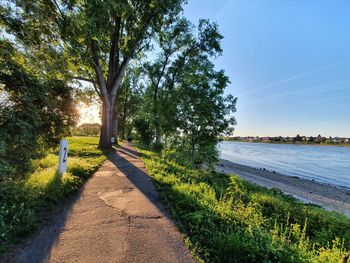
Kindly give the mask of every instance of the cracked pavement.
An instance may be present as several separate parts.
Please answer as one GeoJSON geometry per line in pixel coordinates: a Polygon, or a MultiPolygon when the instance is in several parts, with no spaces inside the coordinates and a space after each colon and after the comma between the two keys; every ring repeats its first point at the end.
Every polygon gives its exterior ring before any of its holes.
{"type": "Polygon", "coordinates": [[[185,245],[180,233],[159,200],[159,196],[136,149],[132,146],[123,143],[117,149],[91,178],[86,183],[79,196],[72,200],[57,216],[53,221],[42,229],[38,234],[28,241],[26,245],[18,251],[11,262],[75,262],[93,263],[126,262],[195,262],[185,245]]]}

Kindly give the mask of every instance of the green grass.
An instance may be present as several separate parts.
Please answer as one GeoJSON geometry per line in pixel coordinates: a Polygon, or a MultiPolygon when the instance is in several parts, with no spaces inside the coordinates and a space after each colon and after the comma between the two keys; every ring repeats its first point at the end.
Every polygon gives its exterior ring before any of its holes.
{"type": "Polygon", "coordinates": [[[13,181],[9,181],[0,183],[0,253],[6,251],[10,245],[22,240],[40,226],[54,209],[62,204],[66,198],[79,190],[83,183],[102,163],[107,158],[101,151],[97,149],[98,137],[73,137],[68,139],[69,143],[68,164],[67,172],[60,177],[56,171],[58,163],[58,149],[51,151],[45,158],[33,161],[33,166],[34,172],[27,175],[24,179],[13,181]]]}
{"type": "Polygon", "coordinates": [[[327,211],[315,205],[307,205],[275,189],[270,190],[247,182],[234,175],[228,175],[211,171],[194,170],[180,164],[167,153],[158,154],[150,151],[141,150],[147,168],[159,188],[161,196],[169,205],[173,214],[186,236],[185,241],[199,259],[208,262],[350,262],[349,256],[350,240],[350,219],[339,213],[327,211]]]}

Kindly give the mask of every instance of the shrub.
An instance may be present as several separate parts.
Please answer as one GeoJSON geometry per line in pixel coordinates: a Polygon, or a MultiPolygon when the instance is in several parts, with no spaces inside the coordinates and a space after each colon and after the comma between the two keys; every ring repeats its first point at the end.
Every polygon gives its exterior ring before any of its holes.
{"type": "Polygon", "coordinates": [[[304,204],[292,197],[284,194],[276,189],[268,189],[245,181],[236,175],[228,175],[208,170],[195,170],[189,165],[176,163],[181,159],[178,152],[164,150],[161,154],[143,150],[142,154],[147,168],[160,190],[161,197],[168,203],[174,216],[179,220],[182,231],[186,234],[186,243],[196,252],[200,259],[206,262],[345,262],[349,259],[350,239],[350,219],[345,216],[335,212],[330,212],[313,205],[304,204]]]}
{"type": "Polygon", "coordinates": [[[69,127],[75,124],[77,116],[76,111],[73,105],[72,89],[63,82],[63,81],[47,77],[44,74],[36,75],[24,65],[25,58],[8,42],[4,40],[0,40],[0,180],[10,179],[15,176],[22,176],[31,170],[30,164],[33,159],[42,157],[47,149],[52,146],[57,144],[60,138],[69,134],[69,127]]]}
{"type": "Polygon", "coordinates": [[[24,238],[31,233],[47,218],[47,214],[54,208],[62,203],[62,201],[80,188],[85,179],[89,177],[102,163],[106,158],[101,151],[97,149],[98,138],[94,137],[74,137],[69,139],[69,148],[68,171],[60,177],[57,173],[57,166],[58,158],[57,153],[48,153],[46,157],[32,161],[33,172],[22,178],[0,182],[0,253],[4,251],[9,245],[18,241],[24,238]]]}

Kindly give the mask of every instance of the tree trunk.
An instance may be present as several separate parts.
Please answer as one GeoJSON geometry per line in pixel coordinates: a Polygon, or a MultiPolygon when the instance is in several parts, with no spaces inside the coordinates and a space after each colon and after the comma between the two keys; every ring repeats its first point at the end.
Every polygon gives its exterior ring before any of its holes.
{"type": "Polygon", "coordinates": [[[193,132],[191,134],[191,158],[192,166],[194,166],[195,158],[195,146],[193,132]]]}
{"type": "Polygon", "coordinates": [[[126,123],[127,114],[128,94],[128,89],[126,92],[123,108],[123,112],[122,123],[123,124],[122,127],[122,138],[124,141],[125,137],[126,123]]]}
{"type": "Polygon", "coordinates": [[[158,108],[158,85],[156,85],[155,88],[153,98],[154,107],[153,112],[154,110],[153,115],[155,127],[155,142],[156,144],[160,144],[161,140],[160,121],[159,119],[158,108]]]}
{"type": "Polygon", "coordinates": [[[112,109],[110,103],[106,103],[105,100],[102,105],[102,120],[100,138],[99,145],[99,149],[111,149],[112,147],[110,137],[111,139],[111,115],[112,109]]]}
{"type": "Polygon", "coordinates": [[[156,123],[156,127],[155,138],[155,142],[156,144],[160,144],[161,142],[161,134],[159,121],[157,119],[156,123]]]}
{"type": "Polygon", "coordinates": [[[125,123],[126,125],[125,115],[123,115],[122,124],[121,137],[124,141],[125,139],[125,128],[126,130],[125,123]]]}
{"type": "MultiPolygon", "coordinates": [[[[114,137],[114,144],[116,144],[117,146],[118,142],[117,138],[118,136],[118,114],[117,109],[118,108],[114,107],[112,117],[112,132],[111,136],[114,137]]],[[[114,106],[114,103],[113,104],[114,106]]]]}

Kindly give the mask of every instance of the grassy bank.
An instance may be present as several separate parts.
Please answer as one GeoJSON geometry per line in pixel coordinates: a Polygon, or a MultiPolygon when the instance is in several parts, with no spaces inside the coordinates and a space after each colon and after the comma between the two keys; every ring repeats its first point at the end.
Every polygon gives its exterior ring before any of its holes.
{"type": "Polygon", "coordinates": [[[33,162],[33,167],[34,171],[23,179],[15,181],[9,181],[0,183],[0,253],[3,252],[12,244],[22,240],[42,224],[52,211],[61,204],[64,200],[81,187],[83,183],[102,163],[106,158],[101,151],[97,149],[98,137],[73,137],[69,139],[69,150],[68,167],[67,172],[61,177],[56,172],[58,161],[58,149],[51,152],[44,158],[33,162]]]}
{"type": "Polygon", "coordinates": [[[158,154],[150,151],[142,150],[143,158],[147,168],[160,190],[161,196],[169,205],[172,212],[186,236],[187,243],[200,259],[206,262],[350,262],[348,251],[350,247],[350,219],[336,212],[330,212],[316,206],[303,204],[292,197],[288,196],[277,190],[272,190],[249,183],[234,175],[227,175],[215,172],[194,170],[179,164],[176,160],[173,153],[165,152],[158,154]]]}

